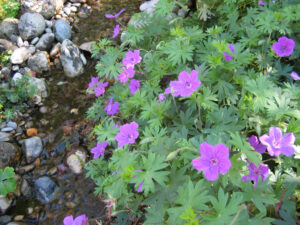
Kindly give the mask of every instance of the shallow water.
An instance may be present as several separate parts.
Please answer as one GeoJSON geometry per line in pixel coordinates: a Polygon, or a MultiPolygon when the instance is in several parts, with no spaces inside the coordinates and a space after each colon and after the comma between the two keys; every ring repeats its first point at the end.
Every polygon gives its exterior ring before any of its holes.
{"type": "MultiPolygon", "coordinates": [[[[39,176],[46,175],[54,179],[60,189],[55,200],[48,204],[43,204],[36,200],[35,196],[27,197],[21,197],[17,199],[14,206],[6,213],[9,215],[25,215],[24,222],[31,224],[51,225],[56,224],[61,224],[64,217],[71,214],[76,215],[85,214],[92,220],[90,224],[96,224],[94,219],[100,219],[104,214],[105,209],[103,204],[98,197],[93,194],[94,188],[94,184],[92,180],[85,178],[85,172],[79,175],[73,174],[69,168],[64,172],[59,171],[52,175],[47,175],[50,169],[59,166],[66,165],[66,157],[75,149],[79,147],[88,152],[88,136],[94,125],[85,119],[85,114],[88,108],[93,103],[93,97],[87,95],[85,91],[92,76],[96,76],[95,67],[96,62],[91,60],[87,54],[88,64],[85,69],[85,73],[79,77],[75,78],[67,78],[62,71],[57,70],[53,70],[48,74],[43,75],[47,80],[50,96],[45,100],[44,105],[48,107],[48,112],[44,114],[40,113],[38,109],[32,114],[34,127],[38,129],[40,134],[43,133],[44,149],[41,158],[41,162],[39,166],[31,172],[24,175],[31,187],[34,187],[34,182],[39,176]],[[63,135],[62,126],[67,126],[72,127],[72,135],[68,139],[71,145],[71,149],[67,149],[65,139],[63,135]],[[34,208],[35,215],[29,214],[27,211],[29,207],[34,208]],[[72,202],[76,205],[71,209],[66,206],[67,202],[72,202]],[[78,114],[72,114],[71,109],[78,109],[78,114]]],[[[73,41],[78,45],[88,41],[95,41],[104,37],[109,38],[112,36],[112,31],[117,22],[124,26],[127,23],[133,13],[138,11],[141,0],[93,0],[87,2],[93,9],[91,15],[85,19],[81,19],[78,25],[80,31],[73,36],[73,41]],[[108,19],[103,16],[107,13],[116,13],[123,8],[127,8],[118,19],[108,19]]],[[[26,165],[22,161],[19,165],[26,165]]],[[[119,39],[115,41],[118,43],[119,39]]]]}

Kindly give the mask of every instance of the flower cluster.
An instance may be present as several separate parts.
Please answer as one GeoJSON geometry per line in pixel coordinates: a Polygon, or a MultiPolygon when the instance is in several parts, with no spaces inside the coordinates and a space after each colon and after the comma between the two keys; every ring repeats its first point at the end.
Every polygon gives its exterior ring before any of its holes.
{"type": "Polygon", "coordinates": [[[188,72],[184,71],[181,72],[178,77],[178,81],[171,81],[170,83],[170,87],[165,90],[165,94],[173,94],[171,95],[175,97],[179,96],[183,97],[187,97],[191,96],[192,93],[196,91],[199,86],[201,85],[201,81],[198,80],[198,72],[195,70],[191,70],[193,71],[189,74],[188,72]]]}
{"type": "MultiPolygon", "coordinates": [[[[122,62],[124,66],[122,69],[123,70],[119,76],[117,77],[120,82],[122,83],[126,83],[129,79],[134,77],[136,71],[134,69],[135,65],[141,62],[140,50],[135,50],[132,52],[133,51],[128,51],[125,56],[126,57],[122,59],[122,62]]],[[[133,94],[140,88],[140,84],[138,80],[134,79],[132,79],[129,85],[130,93],[133,94]]]]}
{"type": "Polygon", "coordinates": [[[113,102],[113,97],[111,97],[109,101],[104,110],[106,111],[107,115],[114,115],[114,114],[118,113],[119,109],[119,103],[117,102],[113,102]]]}
{"type": "Polygon", "coordinates": [[[93,77],[92,76],[91,81],[88,86],[89,88],[89,90],[94,91],[96,97],[99,97],[100,95],[104,95],[105,91],[105,87],[109,86],[108,85],[108,82],[99,82],[98,78],[97,77],[93,77]]]}
{"type": "Polygon", "coordinates": [[[260,164],[258,168],[257,168],[255,164],[251,162],[248,167],[250,173],[247,175],[242,177],[241,179],[245,182],[247,182],[247,180],[253,181],[254,183],[254,189],[257,185],[257,183],[260,176],[262,181],[263,182],[269,175],[269,170],[268,166],[266,166],[262,164],[260,164]]]}

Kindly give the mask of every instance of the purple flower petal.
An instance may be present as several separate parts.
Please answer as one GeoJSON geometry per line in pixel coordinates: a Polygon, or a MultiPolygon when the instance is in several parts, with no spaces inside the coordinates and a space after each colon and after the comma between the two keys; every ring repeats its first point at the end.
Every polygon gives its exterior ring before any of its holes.
{"type": "Polygon", "coordinates": [[[117,24],[113,31],[113,36],[112,37],[113,39],[117,37],[120,31],[120,26],[121,25],[117,24]]]}
{"type": "Polygon", "coordinates": [[[138,194],[139,193],[142,191],[142,187],[144,183],[144,181],[142,181],[139,185],[139,186],[137,190],[138,194]]]}
{"type": "Polygon", "coordinates": [[[91,153],[95,154],[94,155],[93,158],[95,159],[101,157],[99,156],[104,156],[105,148],[106,148],[108,144],[109,143],[105,141],[104,143],[100,142],[101,143],[98,143],[96,147],[92,148],[91,153]]]}
{"type": "Polygon", "coordinates": [[[74,219],[72,215],[65,217],[63,221],[64,225],[73,225],[73,223],[74,219]]]}
{"type": "Polygon", "coordinates": [[[125,11],[125,8],[122,8],[124,9],[120,9],[122,10],[120,11],[114,15],[112,14],[105,14],[105,17],[108,18],[118,18],[116,17],[120,16],[121,13],[125,11]]]}
{"type": "Polygon", "coordinates": [[[78,216],[74,221],[74,225],[87,225],[87,219],[85,214],[78,216]]]}
{"type": "Polygon", "coordinates": [[[269,170],[268,166],[266,166],[262,164],[261,163],[257,169],[256,165],[254,163],[250,163],[248,167],[250,173],[247,175],[242,177],[241,179],[245,182],[247,182],[247,180],[253,181],[254,183],[254,188],[256,188],[257,183],[259,179],[260,176],[262,181],[263,182],[269,175],[269,170]]]}
{"type": "Polygon", "coordinates": [[[139,91],[140,85],[140,84],[138,80],[132,79],[130,82],[129,88],[131,92],[132,96],[138,89],[139,91]]]}
{"type": "Polygon", "coordinates": [[[294,81],[300,80],[300,76],[295,72],[294,71],[290,73],[290,75],[292,78],[292,79],[296,80],[294,81]]]}
{"type": "Polygon", "coordinates": [[[259,0],[258,5],[263,6],[265,5],[265,2],[264,1],[260,1],[259,0]]]}

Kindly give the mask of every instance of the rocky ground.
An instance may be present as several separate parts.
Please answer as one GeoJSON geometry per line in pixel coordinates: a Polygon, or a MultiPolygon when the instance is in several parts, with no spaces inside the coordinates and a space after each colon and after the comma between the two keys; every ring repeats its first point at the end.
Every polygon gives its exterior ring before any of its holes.
{"type": "MultiPolygon", "coordinates": [[[[105,1],[67,0],[21,0],[21,7],[19,19],[6,18],[0,25],[0,54],[6,50],[12,50],[10,61],[5,67],[0,67],[0,88],[8,85],[9,77],[15,82],[26,74],[30,74],[30,82],[35,84],[37,88],[35,97],[24,105],[26,112],[15,112],[13,121],[5,121],[0,124],[0,169],[10,166],[14,167],[18,184],[16,191],[5,196],[0,196],[0,224],[18,225],[35,224],[60,224],[65,215],[86,213],[89,218],[99,219],[104,211],[103,203],[93,193],[94,185],[92,181],[85,179],[83,171],[85,163],[92,157],[89,152],[90,144],[89,137],[94,125],[92,121],[84,119],[90,100],[85,91],[91,76],[96,76],[94,69],[95,63],[90,59],[91,47],[96,39],[102,37],[111,37],[112,25],[103,24],[102,29],[98,28],[99,15],[94,13],[93,8],[89,5],[94,4],[98,7],[104,7],[105,1]],[[90,18],[90,26],[85,26],[86,18],[90,18]],[[89,30],[93,30],[92,35],[88,36],[89,30]],[[80,42],[80,45],[74,44],[80,42]]],[[[141,0],[125,0],[122,6],[116,7],[115,2],[121,2],[116,0],[106,1],[111,13],[126,6],[126,12],[121,20],[125,25],[131,17],[128,11],[135,12],[139,9],[152,14],[156,0],[148,1],[140,6],[141,0]]],[[[101,17],[107,12],[103,10],[101,17]]]]}

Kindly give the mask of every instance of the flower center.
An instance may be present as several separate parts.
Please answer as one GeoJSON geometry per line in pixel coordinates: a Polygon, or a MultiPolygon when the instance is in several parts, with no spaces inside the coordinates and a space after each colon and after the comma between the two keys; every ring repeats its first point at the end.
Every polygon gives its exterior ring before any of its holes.
{"type": "Polygon", "coordinates": [[[128,140],[131,141],[133,140],[133,135],[131,134],[129,135],[128,136],[128,140]]]}
{"type": "Polygon", "coordinates": [[[191,82],[186,82],[186,86],[187,88],[191,88],[192,86],[191,82]]]}
{"type": "Polygon", "coordinates": [[[255,175],[258,176],[260,175],[260,172],[257,168],[254,172],[255,175]]]}
{"type": "Polygon", "coordinates": [[[217,165],[218,163],[218,159],[214,158],[210,160],[210,163],[213,165],[217,165]]]}
{"type": "Polygon", "coordinates": [[[281,144],[280,140],[276,141],[275,139],[273,142],[273,146],[276,148],[280,148],[281,144]]]}

